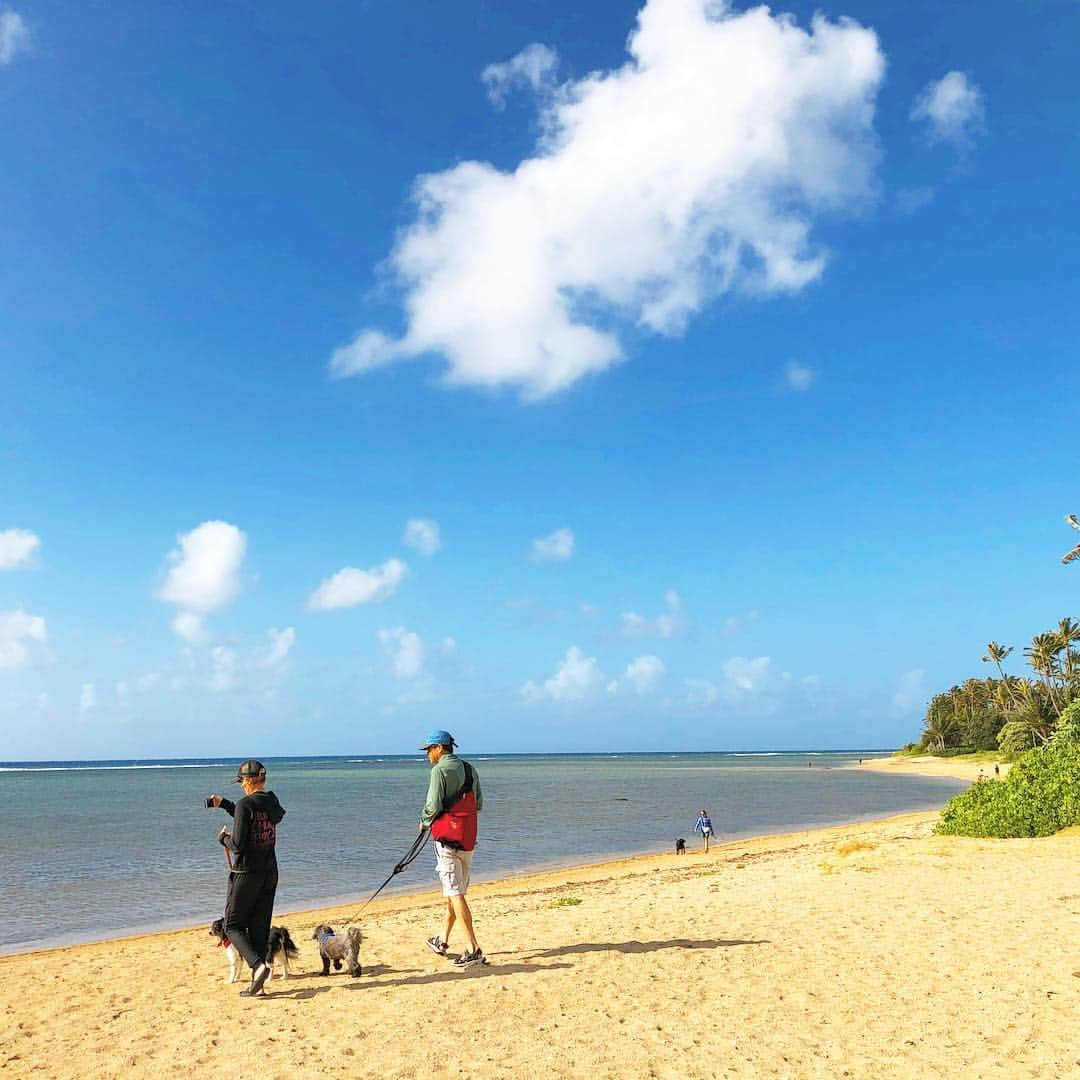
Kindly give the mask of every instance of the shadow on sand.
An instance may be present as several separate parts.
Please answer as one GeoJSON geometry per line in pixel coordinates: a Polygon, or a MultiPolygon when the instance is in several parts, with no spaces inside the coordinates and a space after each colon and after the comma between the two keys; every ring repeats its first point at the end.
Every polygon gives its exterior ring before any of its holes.
{"type": "Polygon", "coordinates": [[[739,946],[766,944],[770,942],[766,939],[757,940],[741,939],[714,939],[698,940],[680,938],[661,941],[643,941],[581,943],[528,953],[528,959],[566,956],[586,953],[615,951],[630,954],[648,953],[666,949],[715,949],[739,946]]]}
{"type": "MultiPolygon", "coordinates": [[[[323,993],[339,989],[349,991],[435,984],[468,978],[472,979],[498,976],[526,974],[572,968],[573,964],[561,963],[543,965],[528,963],[487,964],[463,970],[448,970],[420,975],[402,973],[403,977],[369,982],[367,975],[389,973],[393,970],[383,965],[373,968],[358,979],[338,979],[319,986],[291,989],[286,989],[283,984],[275,980],[265,997],[258,999],[266,1002],[275,998],[295,1000],[309,1000],[323,993]]],[[[319,972],[290,977],[290,983],[296,978],[324,978],[319,972]]],[[[326,976],[327,981],[333,976],[326,976]]]]}

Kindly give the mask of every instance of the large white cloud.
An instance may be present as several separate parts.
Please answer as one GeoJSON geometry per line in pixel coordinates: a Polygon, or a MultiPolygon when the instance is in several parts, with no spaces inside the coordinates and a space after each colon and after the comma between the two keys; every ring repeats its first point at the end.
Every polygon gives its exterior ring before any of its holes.
{"type": "Polygon", "coordinates": [[[534,558],[540,561],[564,561],[570,559],[574,551],[575,541],[573,532],[568,528],[560,528],[547,536],[534,539],[531,546],[532,554],[534,558]]]}
{"type": "Polygon", "coordinates": [[[553,675],[540,684],[531,680],[523,685],[521,692],[526,702],[533,703],[545,700],[560,702],[581,701],[594,695],[605,686],[605,678],[595,657],[586,657],[578,646],[571,646],[553,675]]]}
{"type": "Polygon", "coordinates": [[[47,645],[47,630],[44,618],[28,614],[20,609],[0,613],[0,669],[11,669],[24,667],[44,657],[47,645]]]}
{"type": "Polygon", "coordinates": [[[984,109],[982,91],[962,72],[953,70],[949,72],[939,80],[928,83],[919,96],[911,112],[912,120],[926,120],[929,126],[928,134],[931,141],[948,141],[962,145],[967,144],[983,123],[984,109]]]}
{"type": "Polygon", "coordinates": [[[40,539],[36,534],[28,530],[17,528],[0,531],[0,571],[16,569],[30,565],[36,552],[40,546],[40,539]]]}
{"type": "Polygon", "coordinates": [[[319,612],[384,601],[391,596],[408,573],[407,564],[395,558],[391,558],[382,564],[368,570],[346,567],[323,581],[312,593],[307,604],[309,610],[319,612]]]}
{"type": "Polygon", "coordinates": [[[32,39],[30,30],[22,16],[10,9],[2,9],[0,13],[0,66],[5,66],[9,64],[21,53],[30,51],[32,39]]]}
{"type": "Polygon", "coordinates": [[[247,537],[238,527],[223,521],[207,521],[177,538],[178,546],[168,555],[171,566],[164,584],[158,594],[160,599],[190,611],[207,613],[218,610],[226,605],[235,597],[240,587],[240,570],[246,551],[247,537]]]}
{"type": "Polygon", "coordinates": [[[624,358],[616,326],[632,324],[666,335],[680,334],[691,316],[729,290],[761,295],[798,291],[822,274],[827,254],[810,240],[811,227],[822,212],[848,211],[871,195],[878,150],[871,124],[885,62],[874,33],[848,20],[833,24],[818,14],[807,31],[763,6],[738,14],[720,0],[648,0],[640,11],[623,66],[565,83],[542,98],[539,142],[533,154],[509,172],[472,160],[416,180],[416,218],[400,233],[386,266],[404,291],[405,331],[399,338],[369,327],[331,356],[330,371],[341,378],[433,353],[446,359],[448,383],[519,388],[524,399],[540,399],[624,358]]]}

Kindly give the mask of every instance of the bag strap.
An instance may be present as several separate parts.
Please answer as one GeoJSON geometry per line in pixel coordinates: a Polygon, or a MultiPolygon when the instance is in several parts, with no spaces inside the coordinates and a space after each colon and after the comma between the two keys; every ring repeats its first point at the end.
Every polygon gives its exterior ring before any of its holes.
{"type": "Polygon", "coordinates": [[[449,812],[462,796],[473,791],[474,779],[474,771],[468,762],[464,761],[462,762],[465,772],[465,780],[463,785],[459,791],[451,797],[445,798],[443,803],[442,812],[445,813],[449,812]]]}

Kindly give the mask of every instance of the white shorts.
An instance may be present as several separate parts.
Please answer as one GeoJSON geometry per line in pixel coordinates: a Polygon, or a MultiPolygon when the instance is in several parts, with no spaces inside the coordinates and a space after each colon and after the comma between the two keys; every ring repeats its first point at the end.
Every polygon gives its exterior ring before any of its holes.
{"type": "Polygon", "coordinates": [[[434,841],[436,861],[436,869],[442,885],[443,896],[448,897],[466,895],[470,877],[471,863],[473,852],[459,850],[445,845],[439,841],[434,841]]]}

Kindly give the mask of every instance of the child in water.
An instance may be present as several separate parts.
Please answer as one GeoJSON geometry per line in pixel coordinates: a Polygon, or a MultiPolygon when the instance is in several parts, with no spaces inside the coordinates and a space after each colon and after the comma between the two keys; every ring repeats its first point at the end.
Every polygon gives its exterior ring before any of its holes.
{"type": "Polygon", "coordinates": [[[694,829],[695,832],[700,831],[703,837],[705,854],[709,851],[710,839],[713,834],[713,829],[710,817],[705,809],[701,809],[694,829]]]}

